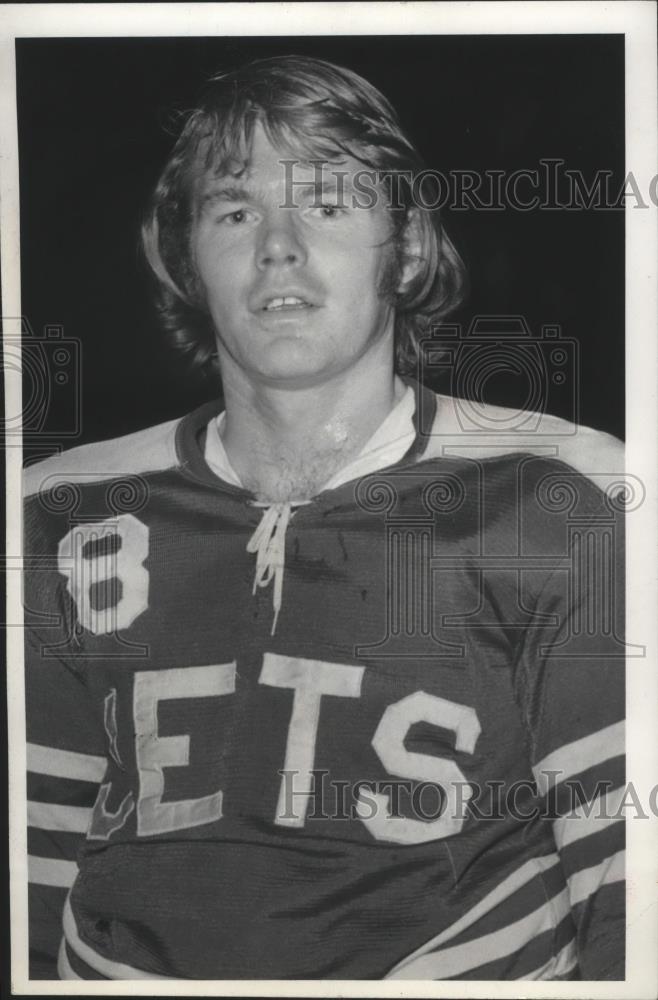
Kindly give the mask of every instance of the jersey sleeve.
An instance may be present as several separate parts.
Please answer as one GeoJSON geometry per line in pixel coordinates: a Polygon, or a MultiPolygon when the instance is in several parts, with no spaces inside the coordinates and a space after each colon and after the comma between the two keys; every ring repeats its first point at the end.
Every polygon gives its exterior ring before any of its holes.
{"type": "Polygon", "coordinates": [[[106,769],[104,732],[87,689],[81,657],[71,656],[71,644],[67,641],[71,620],[67,611],[62,577],[43,537],[26,532],[24,585],[26,722],[27,730],[27,791],[30,979],[57,979],[57,955],[62,937],[62,913],[64,901],[77,873],[77,854],[84,839],[99,784],[106,769]]]}
{"type": "Polygon", "coordinates": [[[535,607],[537,624],[528,628],[521,659],[524,690],[523,700],[533,771],[539,795],[541,820],[551,823],[567,886],[568,900],[576,932],[578,969],[581,980],[624,979],[625,917],[624,856],[625,826],[622,806],[625,790],[624,743],[625,684],[624,679],[624,563],[623,524],[620,515],[608,510],[598,517],[576,520],[568,526],[569,553],[562,567],[549,574],[535,607]]]}

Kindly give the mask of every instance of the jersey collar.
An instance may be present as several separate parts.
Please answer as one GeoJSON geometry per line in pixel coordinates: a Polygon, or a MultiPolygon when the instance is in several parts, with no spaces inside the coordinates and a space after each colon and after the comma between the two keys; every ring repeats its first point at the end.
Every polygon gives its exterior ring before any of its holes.
{"type": "MultiPolygon", "coordinates": [[[[436,395],[413,379],[403,378],[407,391],[366,444],[361,453],[327,482],[322,491],[335,488],[369,473],[394,466],[412,464],[420,460],[427,447],[436,412],[436,395]]],[[[202,405],[180,421],[176,435],[176,448],[181,471],[204,483],[246,496],[252,496],[241,484],[229,462],[217,431],[217,422],[221,409],[221,400],[202,405]]]]}

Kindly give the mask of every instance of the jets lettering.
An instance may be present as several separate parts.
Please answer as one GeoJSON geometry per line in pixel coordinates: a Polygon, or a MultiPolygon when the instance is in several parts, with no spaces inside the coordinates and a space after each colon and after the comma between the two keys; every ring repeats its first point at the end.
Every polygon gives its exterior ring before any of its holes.
{"type": "MultiPolygon", "coordinates": [[[[158,705],[165,700],[192,698],[227,698],[234,694],[240,677],[235,662],[218,664],[136,672],[134,680],[133,713],[139,791],[134,802],[132,793],[124,799],[116,813],[105,809],[112,788],[107,783],[101,788],[89,835],[93,839],[105,839],[122,827],[135,809],[138,836],[154,836],[222,820],[224,790],[218,787],[202,798],[172,801],[166,793],[167,770],[189,767],[191,734],[161,736],[158,730],[158,705]]],[[[441,839],[459,832],[464,822],[464,814],[453,808],[458,786],[463,799],[466,779],[454,759],[408,751],[404,742],[412,726],[423,721],[453,733],[455,751],[473,755],[481,729],[474,709],[419,690],[387,706],[369,742],[390,776],[438,784],[446,795],[447,807],[432,821],[390,815],[388,796],[377,793],[359,800],[358,818],[376,840],[408,845],[441,839]]],[[[325,699],[359,699],[365,667],[265,653],[259,680],[260,685],[290,690],[290,710],[285,756],[277,766],[282,778],[273,822],[279,826],[305,827],[314,768],[317,738],[322,726],[322,707],[325,699]],[[285,776],[295,775],[295,808],[292,814],[285,804],[290,792],[284,786],[285,776]]]]}

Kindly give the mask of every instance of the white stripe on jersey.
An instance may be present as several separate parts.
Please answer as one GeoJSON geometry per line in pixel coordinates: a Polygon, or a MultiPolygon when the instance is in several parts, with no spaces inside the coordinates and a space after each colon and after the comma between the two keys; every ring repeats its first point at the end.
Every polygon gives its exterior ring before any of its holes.
{"type": "Polygon", "coordinates": [[[436,980],[456,977],[519,951],[539,935],[556,927],[570,912],[569,894],[566,889],[525,917],[499,930],[457,946],[436,951],[418,958],[386,977],[393,979],[413,979],[436,980]]]}
{"type": "Polygon", "coordinates": [[[100,782],[105,774],[107,763],[103,757],[63,750],[31,743],[27,743],[27,769],[32,772],[51,776],[95,783],[100,782]]]}
{"type": "Polygon", "coordinates": [[[602,885],[623,881],[625,877],[625,852],[621,850],[597,865],[577,872],[567,880],[572,906],[582,902],[598,890],[602,885]]]}
{"type": "Polygon", "coordinates": [[[549,754],[532,768],[540,794],[545,795],[552,786],[566,779],[617,756],[623,755],[625,751],[625,723],[621,721],[571,743],[565,745],[549,754]]]}
{"type": "Polygon", "coordinates": [[[64,932],[67,943],[80,958],[94,970],[111,979],[118,980],[128,980],[132,979],[147,980],[162,980],[183,981],[170,977],[164,976],[138,969],[123,963],[115,962],[100,955],[80,939],[68,896],[64,907],[63,920],[64,932]]]}
{"type": "Polygon", "coordinates": [[[44,802],[28,801],[27,806],[28,825],[37,829],[77,833],[86,833],[93,809],[86,807],[78,807],[66,805],[56,805],[44,802]]]}
{"type": "Polygon", "coordinates": [[[40,857],[29,855],[28,860],[28,879],[30,883],[60,887],[70,888],[78,874],[78,865],[73,861],[40,857]]]}
{"type": "Polygon", "coordinates": [[[395,973],[417,959],[453,938],[479,920],[532,879],[536,875],[553,867],[560,862],[557,853],[542,857],[531,859],[514,871],[476,905],[466,912],[462,917],[400,962],[387,974],[386,978],[395,978],[395,973]]]}
{"type": "Polygon", "coordinates": [[[58,954],[57,969],[58,975],[61,980],[82,980],[81,976],[77,975],[71,966],[67,956],[65,939],[62,938],[58,954]]]}
{"type": "Polygon", "coordinates": [[[520,980],[540,980],[553,979],[559,976],[563,976],[573,970],[577,963],[578,958],[576,948],[575,940],[572,940],[556,955],[543,965],[532,972],[519,977],[520,980]]]}
{"type": "Polygon", "coordinates": [[[570,844],[587,836],[593,835],[613,823],[624,821],[624,815],[619,813],[619,809],[623,802],[625,790],[625,785],[618,789],[581,806],[559,818],[553,823],[554,835],[559,850],[570,844]]]}

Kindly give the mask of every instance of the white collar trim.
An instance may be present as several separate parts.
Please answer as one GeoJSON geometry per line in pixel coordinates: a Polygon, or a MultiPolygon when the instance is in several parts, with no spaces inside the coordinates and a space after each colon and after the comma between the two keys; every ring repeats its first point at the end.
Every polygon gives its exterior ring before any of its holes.
{"type": "MultiPolygon", "coordinates": [[[[415,439],[416,433],[413,421],[415,410],[415,395],[412,387],[407,386],[403,395],[379,427],[365,444],[360,453],[323,484],[322,490],[335,488],[354,479],[394,464],[402,458],[415,439]]],[[[204,453],[205,460],[215,475],[231,485],[243,487],[241,480],[231,464],[222,441],[221,433],[225,420],[224,411],[208,423],[204,453]]]]}

